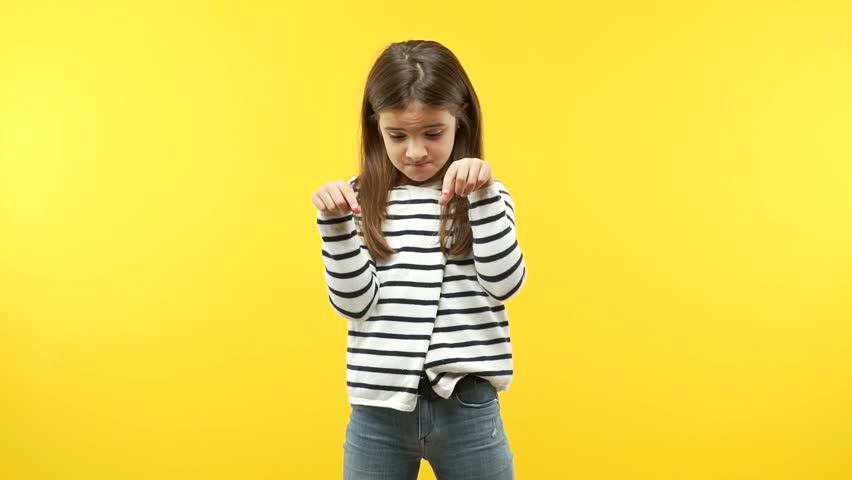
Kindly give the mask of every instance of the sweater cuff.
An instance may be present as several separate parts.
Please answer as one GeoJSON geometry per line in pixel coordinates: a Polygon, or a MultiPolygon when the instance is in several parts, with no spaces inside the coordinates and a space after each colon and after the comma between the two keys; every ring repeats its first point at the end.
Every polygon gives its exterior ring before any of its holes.
{"type": "Polygon", "coordinates": [[[339,211],[335,211],[321,210],[317,209],[317,218],[324,220],[340,218],[353,214],[351,211],[343,213],[339,211]]]}
{"type": "Polygon", "coordinates": [[[500,195],[500,187],[496,181],[492,181],[492,184],[489,186],[475,191],[467,195],[469,202],[472,203],[488,198],[494,197],[500,195]]]}

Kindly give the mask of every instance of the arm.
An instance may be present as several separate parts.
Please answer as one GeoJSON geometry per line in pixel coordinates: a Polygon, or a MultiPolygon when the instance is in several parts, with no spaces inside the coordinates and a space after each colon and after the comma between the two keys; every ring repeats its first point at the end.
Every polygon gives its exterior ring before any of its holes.
{"type": "Polygon", "coordinates": [[[322,240],[322,253],[325,266],[325,277],[329,293],[328,297],[331,304],[343,318],[354,320],[366,320],[378,302],[380,287],[380,283],[376,275],[375,261],[371,257],[368,250],[362,247],[363,243],[354,220],[354,215],[351,211],[346,213],[317,210],[317,224],[322,240]]]}
{"type": "Polygon", "coordinates": [[[503,301],[507,300],[516,294],[526,280],[526,270],[522,252],[518,243],[514,220],[514,203],[507,189],[500,181],[494,179],[490,186],[472,192],[467,196],[470,206],[468,214],[472,230],[474,263],[478,279],[484,290],[495,299],[503,301]]]}

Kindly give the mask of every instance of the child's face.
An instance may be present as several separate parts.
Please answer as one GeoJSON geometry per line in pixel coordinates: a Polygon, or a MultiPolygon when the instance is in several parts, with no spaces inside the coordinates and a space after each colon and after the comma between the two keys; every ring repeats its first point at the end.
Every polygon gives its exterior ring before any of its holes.
{"type": "Polygon", "coordinates": [[[379,113],[379,130],[382,135],[388,156],[393,165],[408,178],[408,183],[417,185],[444,181],[436,176],[448,160],[453,149],[456,130],[456,118],[445,109],[436,109],[417,101],[411,101],[405,109],[383,111],[379,113]]]}

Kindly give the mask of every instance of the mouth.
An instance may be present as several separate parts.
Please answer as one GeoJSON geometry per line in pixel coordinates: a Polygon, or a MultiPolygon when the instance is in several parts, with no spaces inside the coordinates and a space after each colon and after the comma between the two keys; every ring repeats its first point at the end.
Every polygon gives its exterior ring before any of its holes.
{"type": "Polygon", "coordinates": [[[408,165],[413,166],[422,166],[427,164],[431,162],[421,162],[419,163],[411,163],[408,165]]]}

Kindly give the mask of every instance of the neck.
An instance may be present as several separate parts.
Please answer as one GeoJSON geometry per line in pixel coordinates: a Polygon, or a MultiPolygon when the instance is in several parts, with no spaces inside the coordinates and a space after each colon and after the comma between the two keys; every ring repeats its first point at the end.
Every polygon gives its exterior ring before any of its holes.
{"type": "Polygon", "coordinates": [[[413,180],[407,177],[403,177],[399,185],[407,185],[425,187],[431,187],[440,185],[439,179],[435,178],[419,182],[413,180]]]}

